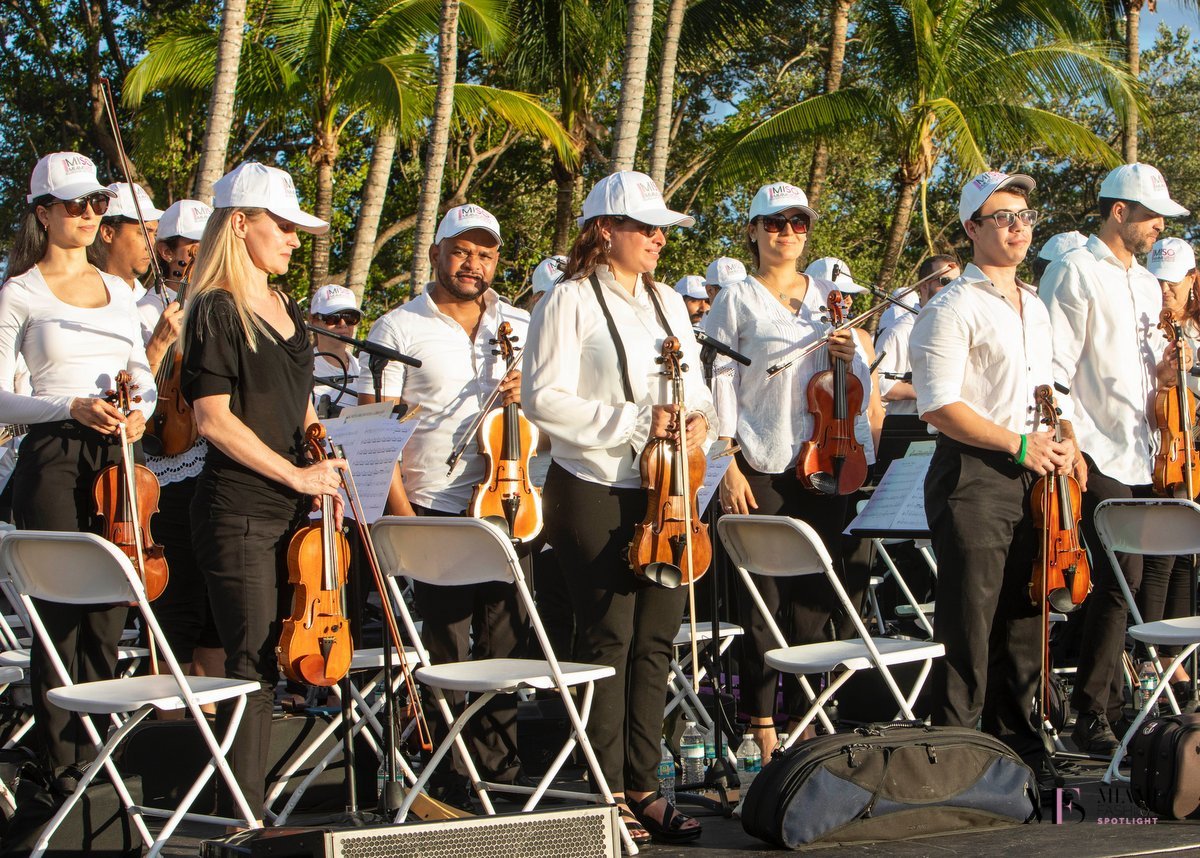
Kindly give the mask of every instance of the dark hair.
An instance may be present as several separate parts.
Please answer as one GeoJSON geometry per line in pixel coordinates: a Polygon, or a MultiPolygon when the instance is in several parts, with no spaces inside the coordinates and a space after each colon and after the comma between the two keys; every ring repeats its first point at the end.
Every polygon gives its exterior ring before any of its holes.
{"type": "Polygon", "coordinates": [[[1120,199],[1116,198],[1100,197],[1098,201],[1098,205],[1100,216],[1102,221],[1106,220],[1111,216],[1114,205],[1118,202],[1123,202],[1129,205],[1130,201],[1120,199]]]}
{"type": "Polygon", "coordinates": [[[12,277],[23,273],[34,267],[45,255],[48,245],[46,230],[38,219],[36,213],[36,207],[39,203],[36,200],[22,217],[8,260],[7,276],[12,277]]]}
{"type": "Polygon", "coordinates": [[[1038,256],[1030,263],[1032,276],[1035,282],[1039,281],[1051,261],[1038,256]]]}
{"type": "Polygon", "coordinates": [[[920,266],[918,270],[918,280],[923,280],[935,272],[949,265],[960,267],[958,261],[954,256],[945,254],[939,254],[927,258],[920,266]]]}
{"type": "MultiPolygon", "coordinates": [[[[587,277],[601,264],[609,264],[600,227],[614,224],[614,219],[607,216],[597,216],[587,221],[577,236],[568,254],[560,282],[587,277]]],[[[643,281],[648,288],[652,288],[654,283],[653,276],[646,272],[642,272],[643,281]]]]}

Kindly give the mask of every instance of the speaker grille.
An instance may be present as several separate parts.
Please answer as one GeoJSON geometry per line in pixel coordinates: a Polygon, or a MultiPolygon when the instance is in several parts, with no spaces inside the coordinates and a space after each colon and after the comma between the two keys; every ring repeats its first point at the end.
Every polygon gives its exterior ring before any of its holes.
{"type": "Polygon", "coordinates": [[[370,830],[333,833],[333,855],[342,858],[395,858],[399,856],[419,856],[423,858],[457,858],[468,855],[492,858],[599,858],[619,855],[619,840],[615,830],[616,816],[615,808],[591,808],[421,823],[370,830]]]}

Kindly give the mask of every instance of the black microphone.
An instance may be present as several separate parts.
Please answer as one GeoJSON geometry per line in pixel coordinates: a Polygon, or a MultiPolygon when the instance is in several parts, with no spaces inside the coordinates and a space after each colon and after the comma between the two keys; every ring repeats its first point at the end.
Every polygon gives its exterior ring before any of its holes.
{"type": "Polygon", "coordinates": [[[711,337],[702,330],[698,328],[693,328],[695,338],[702,347],[710,348],[717,353],[734,360],[746,366],[750,366],[752,362],[751,359],[741,354],[722,342],[711,337]]]}
{"type": "Polygon", "coordinates": [[[389,360],[403,363],[418,369],[422,366],[422,361],[376,343],[338,334],[323,328],[316,327],[310,324],[306,324],[306,328],[311,332],[338,340],[356,347],[359,351],[389,360]]]}

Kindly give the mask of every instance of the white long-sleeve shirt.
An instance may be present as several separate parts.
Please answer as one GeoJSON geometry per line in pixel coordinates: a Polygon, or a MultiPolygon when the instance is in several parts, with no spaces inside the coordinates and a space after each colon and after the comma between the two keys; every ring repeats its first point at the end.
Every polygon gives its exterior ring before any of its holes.
{"type": "Polygon", "coordinates": [[[1127,485],[1150,484],[1156,439],[1153,424],[1153,396],[1157,383],[1156,368],[1166,348],[1167,341],[1157,327],[1163,298],[1156,278],[1135,260],[1127,271],[1103,241],[1092,235],[1085,246],[1071,251],[1045,270],[1039,288],[1048,309],[1054,335],[1054,379],[1071,390],[1077,411],[1074,426],[1079,447],[1090,455],[1102,473],[1127,485]]]}
{"type": "MultiPolygon", "coordinates": [[[[667,335],[658,320],[647,289],[639,280],[633,296],[617,283],[606,266],[599,266],[595,272],[625,349],[633,402],[625,398],[617,350],[589,279],[560,282],[534,309],[523,366],[522,403],[528,417],[552,439],[553,460],[573,475],[592,482],[619,487],[640,487],[639,456],[649,437],[652,405],[671,403],[669,386],[656,362],[667,335]]],[[[708,440],[715,439],[717,422],[710,393],[704,382],[699,353],[684,300],[668,286],[657,284],[656,291],[673,335],[679,339],[688,370],[683,373],[686,409],[703,414],[708,423],[708,440]]]]}
{"type": "Polygon", "coordinates": [[[156,386],[146,358],[135,303],[128,285],[119,278],[97,271],[108,291],[109,303],[99,308],[82,308],[57,299],[36,267],[8,280],[0,291],[0,423],[32,424],[70,419],[70,404],[77,397],[102,397],[115,386],[115,376],[122,368],[129,371],[141,402],[133,405],[149,419],[156,403],[156,386]],[[13,389],[19,356],[23,356],[28,368],[32,393],[24,396],[13,389]]]}
{"type": "MultiPolygon", "coordinates": [[[[955,403],[964,403],[983,418],[1020,435],[1047,429],[1039,423],[1034,394],[1039,385],[1053,385],[1054,345],[1048,312],[1035,293],[1024,285],[1019,289],[1020,313],[978,267],[970,263],[959,278],[947,285],[918,315],[908,343],[919,414],[923,415],[955,403]]],[[[1059,392],[1055,395],[1063,419],[1072,419],[1071,398],[1059,392]]]]}
{"type": "MultiPolygon", "coordinates": [[[[901,310],[905,314],[895,319],[891,325],[880,335],[875,345],[878,361],[879,385],[881,397],[885,397],[899,380],[885,378],[883,373],[903,375],[911,370],[911,361],[909,355],[909,341],[917,316],[901,310]]],[[[884,399],[883,404],[887,415],[917,415],[917,400],[895,400],[891,401],[884,399]]]]}
{"type": "MultiPolygon", "coordinates": [[[[825,337],[830,325],[821,321],[828,293],[838,288],[830,281],[811,278],[798,313],[789,312],[753,275],[742,282],[720,290],[705,321],[706,332],[752,360],[749,368],[721,356],[714,362],[713,383],[714,398],[720,424],[719,436],[736,438],[749,465],[762,473],[782,473],[794,464],[803,443],[812,437],[813,421],[807,405],[807,385],[813,374],[830,368],[828,349],[820,347],[776,377],[768,378],[767,368],[787,359],[801,347],[825,337]]],[[[863,385],[863,404],[854,426],[859,443],[870,446],[870,428],[865,415],[872,387],[866,356],[858,339],[854,337],[855,355],[849,368],[863,385]]]]}

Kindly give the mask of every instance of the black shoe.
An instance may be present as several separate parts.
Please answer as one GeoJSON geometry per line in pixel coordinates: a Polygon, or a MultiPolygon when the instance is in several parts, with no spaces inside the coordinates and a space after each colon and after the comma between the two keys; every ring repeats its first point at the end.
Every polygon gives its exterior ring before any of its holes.
{"type": "Polygon", "coordinates": [[[1044,807],[1053,805],[1058,795],[1057,790],[1065,785],[1065,780],[1062,775],[1048,759],[1043,758],[1038,764],[1032,767],[1035,773],[1036,782],[1039,794],[1040,804],[1044,807]]]}
{"type": "Polygon", "coordinates": [[[428,783],[426,791],[430,797],[464,811],[474,812],[471,789],[467,778],[456,773],[446,774],[439,772],[428,783]]]}
{"type": "Polygon", "coordinates": [[[1110,756],[1118,747],[1119,741],[1104,714],[1080,713],[1077,719],[1071,735],[1072,741],[1080,752],[1093,755],[1110,756]]]}

